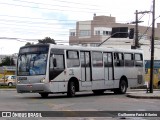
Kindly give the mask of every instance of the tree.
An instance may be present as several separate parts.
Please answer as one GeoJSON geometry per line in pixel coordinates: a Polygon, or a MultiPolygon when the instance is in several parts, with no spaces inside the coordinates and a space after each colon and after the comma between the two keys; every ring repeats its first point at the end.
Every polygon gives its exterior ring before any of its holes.
{"type": "Polygon", "coordinates": [[[37,40],[40,42],[38,43],[43,43],[44,44],[49,43],[56,44],[55,40],[49,37],[45,37],[44,39],[37,40]]]}
{"type": "Polygon", "coordinates": [[[26,46],[33,45],[33,43],[28,42],[24,45],[26,46]]]}
{"type": "Polygon", "coordinates": [[[13,58],[7,57],[5,57],[2,61],[2,63],[0,63],[0,66],[11,66],[15,65],[13,58]]]}

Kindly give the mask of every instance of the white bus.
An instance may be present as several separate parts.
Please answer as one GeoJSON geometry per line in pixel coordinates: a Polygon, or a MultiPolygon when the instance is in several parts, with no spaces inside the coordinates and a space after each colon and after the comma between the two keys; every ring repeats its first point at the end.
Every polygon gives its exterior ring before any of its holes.
{"type": "Polygon", "coordinates": [[[67,93],[67,95],[71,97],[75,96],[76,92],[87,90],[92,90],[96,94],[102,94],[105,90],[109,90],[122,94],[126,93],[128,87],[140,86],[144,84],[144,67],[143,54],[142,50],[134,50],[130,49],[128,50],[124,49],[120,49],[101,47],[91,47],[73,46],[69,46],[49,44],[35,44],[37,45],[25,46],[20,48],[18,57],[17,68],[17,84],[16,88],[18,93],[39,93],[43,97],[48,97],[49,94],[56,93],[67,93]]]}

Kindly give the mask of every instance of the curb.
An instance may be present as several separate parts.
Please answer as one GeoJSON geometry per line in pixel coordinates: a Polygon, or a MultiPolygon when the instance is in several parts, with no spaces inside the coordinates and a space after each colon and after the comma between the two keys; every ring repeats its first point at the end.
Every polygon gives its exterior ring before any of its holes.
{"type": "Polygon", "coordinates": [[[160,96],[139,96],[128,94],[126,96],[131,98],[144,99],[160,99],[160,96]]]}

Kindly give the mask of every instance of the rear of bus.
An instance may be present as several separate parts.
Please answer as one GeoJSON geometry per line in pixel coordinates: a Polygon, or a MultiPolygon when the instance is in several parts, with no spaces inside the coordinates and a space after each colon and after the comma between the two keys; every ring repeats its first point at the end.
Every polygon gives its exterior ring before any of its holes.
{"type": "Polygon", "coordinates": [[[48,76],[46,76],[48,63],[48,60],[49,44],[36,44],[38,45],[25,46],[20,48],[18,57],[17,66],[17,92],[20,93],[32,93],[30,92],[43,93],[50,92],[48,85],[49,85],[48,76]]]}

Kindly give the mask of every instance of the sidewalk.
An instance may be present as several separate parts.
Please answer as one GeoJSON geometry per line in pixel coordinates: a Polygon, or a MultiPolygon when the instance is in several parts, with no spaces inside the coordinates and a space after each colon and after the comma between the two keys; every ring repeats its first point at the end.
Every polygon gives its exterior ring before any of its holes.
{"type": "Polygon", "coordinates": [[[134,89],[136,90],[131,90],[128,92],[126,94],[127,97],[135,98],[144,99],[160,99],[160,89],[157,89],[153,90],[153,93],[150,93],[148,90],[148,93],[146,89],[134,89]]]}
{"type": "Polygon", "coordinates": [[[16,91],[16,88],[0,88],[0,91],[16,91]]]}

